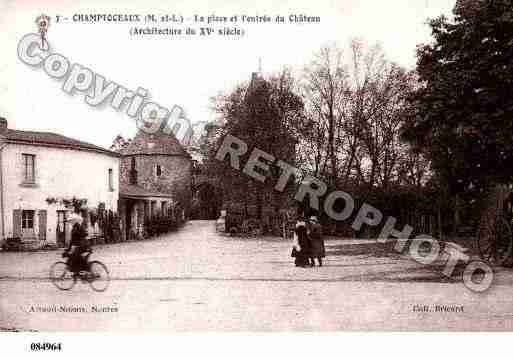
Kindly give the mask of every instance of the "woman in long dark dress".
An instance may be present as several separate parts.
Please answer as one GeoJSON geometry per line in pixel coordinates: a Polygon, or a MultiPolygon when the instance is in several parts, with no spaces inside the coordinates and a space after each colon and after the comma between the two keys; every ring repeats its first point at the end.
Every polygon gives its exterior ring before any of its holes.
{"type": "Polygon", "coordinates": [[[310,242],[310,252],[311,266],[315,266],[315,258],[317,258],[319,266],[322,266],[322,258],[326,257],[325,250],[325,246],[324,241],[322,238],[322,229],[316,216],[312,216],[310,219],[309,229],[308,233],[308,237],[310,242]]]}
{"type": "Polygon", "coordinates": [[[310,244],[308,238],[307,232],[306,223],[302,221],[299,221],[296,226],[295,231],[295,243],[293,251],[295,258],[295,265],[300,267],[304,267],[309,265],[310,250],[310,244]]]}

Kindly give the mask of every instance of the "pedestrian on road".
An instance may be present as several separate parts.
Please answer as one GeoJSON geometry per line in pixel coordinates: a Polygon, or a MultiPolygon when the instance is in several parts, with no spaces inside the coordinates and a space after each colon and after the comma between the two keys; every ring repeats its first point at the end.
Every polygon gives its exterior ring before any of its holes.
{"type": "Polygon", "coordinates": [[[298,267],[305,267],[309,265],[310,247],[307,232],[306,222],[303,220],[299,220],[296,225],[294,236],[294,242],[292,252],[292,257],[295,257],[295,265],[298,267]]]}
{"type": "Polygon", "coordinates": [[[312,216],[309,221],[308,228],[308,236],[310,243],[310,264],[313,268],[315,265],[315,258],[317,258],[319,266],[322,266],[322,260],[325,256],[325,244],[322,238],[322,228],[316,216],[312,216]]]}

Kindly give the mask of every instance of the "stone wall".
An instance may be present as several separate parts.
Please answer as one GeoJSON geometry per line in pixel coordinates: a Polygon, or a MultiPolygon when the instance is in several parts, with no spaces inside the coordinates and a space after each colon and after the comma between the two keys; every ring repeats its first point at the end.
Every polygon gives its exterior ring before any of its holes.
{"type": "Polygon", "coordinates": [[[174,200],[178,201],[188,209],[190,204],[191,196],[191,185],[192,165],[191,161],[188,157],[176,155],[131,155],[129,156],[124,156],[121,161],[120,172],[120,182],[128,184],[130,180],[130,174],[132,158],[135,158],[136,169],[137,173],[137,185],[151,191],[172,194],[174,200]],[[157,177],[156,168],[157,164],[161,166],[161,175],[157,177]]]}

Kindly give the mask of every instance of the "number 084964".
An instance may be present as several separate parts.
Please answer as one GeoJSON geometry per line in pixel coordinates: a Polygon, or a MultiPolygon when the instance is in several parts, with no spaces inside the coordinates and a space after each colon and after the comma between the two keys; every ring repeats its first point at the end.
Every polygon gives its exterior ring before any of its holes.
{"type": "Polygon", "coordinates": [[[61,343],[31,343],[30,348],[31,351],[61,351],[61,343]]]}

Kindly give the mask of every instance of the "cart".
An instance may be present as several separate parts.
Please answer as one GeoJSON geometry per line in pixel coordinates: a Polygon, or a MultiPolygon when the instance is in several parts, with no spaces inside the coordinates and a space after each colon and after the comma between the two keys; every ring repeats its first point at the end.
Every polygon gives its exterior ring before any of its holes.
{"type": "Polygon", "coordinates": [[[476,245],[480,258],[492,265],[500,266],[507,265],[511,265],[513,245],[513,234],[512,230],[513,224],[513,213],[510,206],[496,206],[494,209],[486,211],[481,217],[476,238],[476,245]]]}

